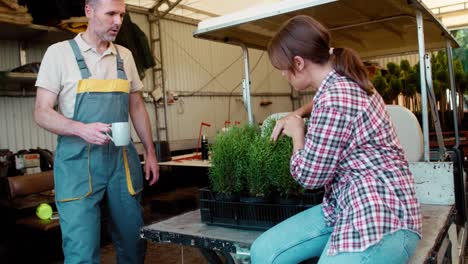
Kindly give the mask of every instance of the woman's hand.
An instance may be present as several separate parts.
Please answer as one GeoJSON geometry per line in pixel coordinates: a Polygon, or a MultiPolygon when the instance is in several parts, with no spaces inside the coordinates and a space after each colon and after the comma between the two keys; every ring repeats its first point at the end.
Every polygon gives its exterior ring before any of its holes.
{"type": "Polygon", "coordinates": [[[277,121],[272,133],[271,139],[275,142],[281,133],[288,136],[292,138],[293,144],[293,152],[303,148],[305,143],[305,126],[304,121],[302,117],[293,113],[277,121]]]}
{"type": "Polygon", "coordinates": [[[286,117],[277,120],[276,124],[272,132],[271,136],[271,140],[276,141],[281,134],[282,133],[287,135],[291,137],[289,132],[283,132],[284,129],[287,121],[290,119],[301,119],[302,123],[301,126],[302,130],[302,136],[304,133],[304,124],[302,118],[302,117],[306,117],[310,116],[310,114],[313,108],[313,100],[311,100],[311,101],[293,112],[289,113],[286,117]]]}
{"type": "Polygon", "coordinates": [[[298,115],[292,115],[294,116],[290,116],[285,120],[285,124],[284,124],[282,133],[296,140],[299,136],[300,137],[304,138],[304,121],[302,117],[298,115]]]}
{"type": "Polygon", "coordinates": [[[285,117],[278,120],[272,132],[271,136],[271,140],[276,141],[281,134],[284,134],[290,137],[294,138],[297,136],[304,136],[304,123],[303,118],[293,112],[285,117]]]}

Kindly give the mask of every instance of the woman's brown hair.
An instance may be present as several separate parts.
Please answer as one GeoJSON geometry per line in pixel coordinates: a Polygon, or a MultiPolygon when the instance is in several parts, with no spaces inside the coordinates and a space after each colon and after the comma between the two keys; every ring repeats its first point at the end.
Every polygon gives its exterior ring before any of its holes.
{"type": "Polygon", "coordinates": [[[318,64],[326,64],[331,58],[333,67],[336,72],[349,78],[355,82],[369,94],[373,94],[375,89],[369,79],[367,70],[355,51],[349,48],[336,48],[332,49],[332,54],[330,54],[330,34],[324,26],[312,18],[304,15],[300,15],[290,19],[285,23],[271,40],[268,46],[268,52],[271,63],[276,68],[282,70],[288,69],[294,71],[293,62],[294,56],[299,56],[318,64]]]}

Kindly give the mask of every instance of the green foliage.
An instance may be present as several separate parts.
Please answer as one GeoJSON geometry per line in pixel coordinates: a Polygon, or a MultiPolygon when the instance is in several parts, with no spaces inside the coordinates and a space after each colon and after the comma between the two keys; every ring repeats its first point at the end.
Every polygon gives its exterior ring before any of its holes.
{"type": "Polygon", "coordinates": [[[392,62],[391,62],[387,64],[387,68],[390,75],[392,76],[399,77],[400,75],[400,67],[396,64],[392,62]]]}
{"type": "Polygon", "coordinates": [[[407,60],[402,60],[400,63],[400,69],[404,72],[409,73],[411,71],[411,67],[409,61],[407,60]]]}
{"type": "Polygon", "coordinates": [[[408,60],[402,60],[400,63],[401,75],[402,91],[401,91],[403,95],[407,97],[411,97],[415,95],[416,93],[417,83],[417,78],[416,73],[410,65],[408,60]]]}
{"type": "Polygon", "coordinates": [[[414,96],[417,92],[419,86],[419,82],[420,76],[418,72],[413,70],[411,71],[410,71],[406,78],[405,85],[403,92],[404,95],[409,97],[414,96]]]}
{"type": "Polygon", "coordinates": [[[398,95],[402,92],[403,88],[402,79],[398,78],[395,74],[395,76],[391,76],[389,80],[390,80],[389,83],[391,88],[389,91],[390,98],[397,98],[398,95]]]}
{"type": "Polygon", "coordinates": [[[379,70],[378,70],[372,81],[373,84],[376,89],[380,95],[384,98],[385,98],[387,92],[388,84],[386,78],[381,75],[381,71],[379,70]]]}
{"type": "Polygon", "coordinates": [[[442,93],[443,88],[442,85],[443,85],[439,80],[435,79],[434,81],[433,79],[433,88],[435,96],[437,100],[440,100],[443,94],[442,93]]]}
{"type": "Polygon", "coordinates": [[[463,67],[463,71],[468,74],[468,29],[460,29],[462,30],[457,30],[454,34],[457,40],[460,44],[460,48],[453,49],[454,57],[455,58],[460,61],[460,62],[463,67]]]}
{"type": "Polygon", "coordinates": [[[386,103],[390,103],[396,99],[399,94],[405,91],[405,83],[403,80],[405,77],[406,72],[401,68],[406,69],[410,66],[403,63],[402,67],[392,62],[387,64],[388,73],[383,76],[381,71],[377,71],[377,73],[371,81],[376,89],[382,97],[386,103]]]}
{"type": "Polygon", "coordinates": [[[267,165],[269,165],[275,162],[274,157],[270,154],[272,154],[272,146],[273,146],[270,142],[269,138],[262,137],[258,136],[259,137],[255,137],[251,143],[249,150],[247,154],[247,168],[248,173],[244,175],[246,184],[247,192],[250,196],[264,196],[271,191],[271,187],[270,175],[274,170],[267,165]]]}
{"type": "Polygon", "coordinates": [[[223,132],[218,134],[212,147],[212,156],[210,172],[210,180],[213,191],[220,193],[230,194],[235,193],[246,193],[251,196],[263,196],[269,194],[272,190],[276,190],[284,197],[298,194],[302,188],[290,175],[290,160],[292,153],[292,141],[290,137],[283,136],[274,142],[270,140],[271,133],[276,123],[274,119],[269,120],[267,119],[262,130],[262,135],[260,135],[258,128],[253,126],[235,127],[231,127],[227,132],[223,132]]]}
{"type": "MultiPolygon", "coordinates": [[[[269,142],[272,147],[271,148],[270,158],[271,163],[267,165],[270,169],[270,179],[274,189],[279,193],[281,197],[286,197],[297,195],[301,192],[302,188],[292,177],[290,173],[290,163],[293,147],[291,138],[286,136],[280,136],[276,142],[269,142]]],[[[271,135],[272,130],[276,123],[276,120],[266,120],[262,131],[265,139],[269,139],[271,135]]]]}
{"type": "Polygon", "coordinates": [[[239,193],[243,187],[243,178],[246,173],[248,173],[248,162],[245,158],[252,140],[256,137],[258,132],[256,127],[247,125],[243,127],[231,127],[228,132],[220,133],[216,136],[215,143],[211,145],[212,156],[211,165],[209,172],[211,184],[213,191],[226,194],[239,193]]]}

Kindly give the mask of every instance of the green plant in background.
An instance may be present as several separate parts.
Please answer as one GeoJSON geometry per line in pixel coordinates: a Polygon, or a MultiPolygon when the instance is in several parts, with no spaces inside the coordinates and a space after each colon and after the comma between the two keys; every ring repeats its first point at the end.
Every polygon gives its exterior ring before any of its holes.
{"type": "Polygon", "coordinates": [[[402,72],[399,65],[392,62],[387,64],[388,72],[383,76],[382,71],[378,70],[372,81],[373,85],[382,97],[384,101],[388,104],[393,104],[397,98],[400,93],[402,92],[404,87],[401,76],[402,72]]]}
{"type": "Polygon", "coordinates": [[[409,61],[407,60],[402,60],[400,63],[401,74],[402,88],[402,93],[404,97],[404,102],[406,107],[409,109],[411,104],[415,105],[414,98],[417,92],[418,73],[410,65],[409,61]]]}
{"type": "MultiPolygon", "coordinates": [[[[416,113],[421,112],[421,105],[417,101],[417,94],[420,93],[420,75],[419,62],[412,67],[407,60],[402,60],[399,65],[392,63],[387,64],[388,73],[383,73],[378,70],[372,79],[374,86],[387,104],[392,104],[400,93],[404,96],[404,103],[407,108],[411,109],[416,113]]],[[[463,108],[464,104],[464,95],[468,86],[468,29],[453,32],[460,44],[461,47],[453,50],[454,59],[453,63],[454,69],[455,85],[458,101],[459,123],[462,119],[464,114],[463,108]]],[[[450,81],[447,62],[447,56],[445,51],[440,51],[431,55],[431,64],[433,83],[433,88],[440,111],[441,122],[443,127],[447,126],[445,119],[446,112],[449,106],[447,95],[447,90],[450,89],[450,81]]]]}
{"type": "Polygon", "coordinates": [[[377,91],[382,97],[385,102],[388,102],[390,99],[388,95],[387,97],[388,84],[386,79],[383,75],[382,77],[382,72],[379,70],[378,69],[372,81],[373,84],[377,91]]]}
{"type": "Polygon", "coordinates": [[[452,32],[455,36],[457,40],[460,44],[460,48],[458,48],[454,49],[454,58],[458,59],[463,67],[463,71],[468,74],[468,29],[461,29],[453,32],[452,32]]]}
{"type": "Polygon", "coordinates": [[[396,100],[398,96],[402,91],[403,90],[403,86],[402,81],[400,75],[401,75],[401,71],[400,66],[395,63],[391,62],[387,64],[388,73],[385,77],[387,78],[387,82],[389,85],[389,89],[387,90],[388,96],[390,100],[390,103],[395,103],[396,100]]]}
{"type": "MultiPolygon", "coordinates": [[[[450,89],[450,77],[449,77],[447,56],[445,51],[439,51],[438,53],[431,56],[431,61],[433,82],[434,90],[441,114],[441,121],[443,128],[452,129],[452,126],[448,127],[449,124],[445,121],[446,112],[450,107],[448,98],[447,97],[447,93],[450,89]]],[[[464,100],[463,95],[466,88],[466,79],[467,74],[464,72],[462,62],[458,59],[454,59],[453,63],[454,73],[455,89],[458,96],[458,103],[457,101],[458,108],[458,112],[460,117],[458,121],[461,122],[461,118],[463,118],[463,110],[464,100]]]]}

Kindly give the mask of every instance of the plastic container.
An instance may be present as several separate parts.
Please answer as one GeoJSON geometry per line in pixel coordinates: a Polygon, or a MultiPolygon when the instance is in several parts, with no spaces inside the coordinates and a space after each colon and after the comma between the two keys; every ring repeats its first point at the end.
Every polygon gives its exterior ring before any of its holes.
{"type": "Polygon", "coordinates": [[[278,204],[269,202],[265,203],[250,203],[235,201],[231,201],[224,199],[216,199],[217,195],[208,188],[200,189],[200,205],[201,221],[206,224],[219,226],[258,230],[265,230],[288,218],[313,206],[320,203],[323,196],[323,192],[319,192],[312,194],[308,194],[300,200],[307,200],[308,203],[299,202],[299,204],[278,204]]]}

